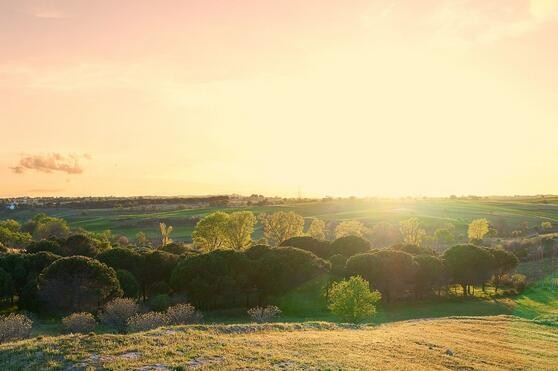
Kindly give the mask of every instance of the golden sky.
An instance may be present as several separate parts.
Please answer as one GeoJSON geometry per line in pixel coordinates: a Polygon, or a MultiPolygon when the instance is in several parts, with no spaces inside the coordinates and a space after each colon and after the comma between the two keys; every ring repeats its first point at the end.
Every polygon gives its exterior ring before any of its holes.
{"type": "Polygon", "coordinates": [[[295,196],[300,190],[304,196],[383,196],[472,194],[485,195],[558,193],[558,0],[428,0],[422,1],[322,0],[191,0],[49,1],[1,0],[0,11],[0,196],[33,195],[179,195],[231,193],[295,196]]]}

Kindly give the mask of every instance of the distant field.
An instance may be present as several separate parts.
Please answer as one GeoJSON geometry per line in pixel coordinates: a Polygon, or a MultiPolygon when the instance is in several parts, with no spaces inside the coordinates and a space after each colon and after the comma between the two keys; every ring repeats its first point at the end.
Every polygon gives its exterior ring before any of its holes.
{"type": "Polygon", "coordinates": [[[130,369],[153,370],[203,368],[234,369],[246,368],[251,369],[405,369],[422,370],[445,369],[461,370],[484,369],[497,370],[524,369],[555,370],[558,360],[558,329],[509,316],[488,317],[455,317],[430,320],[407,321],[375,326],[364,326],[357,328],[345,328],[327,323],[248,325],[214,325],[170,327],[131,335],[72,335],[38,338],[0,345],[0,364],[7,369],[27,369],[31,370],[52,369],[80,370],[89,369],[130,369]]]}
{"type": "MultiPolygon", "coordinates": [[[[543,220],[558,223],[558,204],[552,203],[544,204],[540,203],[505,201],[467,201],[443,199],[445,200],[393,200],[353,201],[349,200],[337,201],[298,203],[288,205],[241,208],[260,213],[281,210],[292,210],[307,218],[317,217],[329,221],[335,221],[347,219],[357,219],[369,224],[385,221],[395,223],[413,216],[419,217],[427,228],[433,228],[446,222],[454,223],[460,232],[464,232],[466,226],[472,219],[482,217],[493,221],[502,219],[511,226],[516,226],[523,222],[527,222],[532,226],[539,225],[543,220]]],[[[97,232],[109,229],[116,234],[123,234],[132,239],[138,231],[143,231],[153,238],[158,237],[158,223],[162,221],[174,226],[173,237],[178,240],[190,241],[193,226],[198,218],[217,210],[213,208],[195,209],[184,209],[165,211],[144,211],[136,209],[62,209],[8,210],[0,210],[0,219],[11,218],[24,221],[38,212],[42,212],[67,219],[72,227],[80,227],[97,232]]],[[[261,231],[256,230],[256,239],[261,235],[261,231]]]]}

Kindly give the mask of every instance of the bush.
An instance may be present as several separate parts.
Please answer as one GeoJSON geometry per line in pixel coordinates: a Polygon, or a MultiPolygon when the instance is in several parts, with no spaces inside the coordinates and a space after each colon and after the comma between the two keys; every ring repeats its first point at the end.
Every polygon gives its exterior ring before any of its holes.
{"type": "Polygon", "coordinates": [[[512,280],[513,286],[517,293],[520,293],[524,291],[527,285],[526,276],[521,274],[515,274],[512,276],[512,280]]]}
{"type": "Polygon", "coordinates": [[[102,323],[116,330],[120,333],[124,333],[126,331],[128,318],[130,318],[139,312],[139,306],[135,301],[129,298],[117,298],[108,303],[105,307],[103,312],[100,317],[102,323]]]}
{"type": "Polygon", "coordinates": [[[170,297],[166,294],[161,294],[152,297],[149,299],[148,304],[149,306],[152,310],[161,312],[166,310],[169,307],[170,303],[170,297]]]}
{"type": "Polygon", "coordinates": [[[278,316],[282,311],[276,306],[269,305],[265,307],[256,307],[252,308],[247,311],[251,318],[257,322],[260,323],[270,322],[274,317],[278,316]]]}
{"type": "Polygon", "coordinates": [[[377,291],[370,291],[368,282],[359,276],[352,276],[350,278],[333,284],[329,292],[329,308],[332,312],[343,320],[353,323],[357,323],[375,314],[375,303],[381,299],[381,294],[377,291]]]}
{"type": "Polygon", "coordinates": [[[157,328],[163,326],[167,325],[168,321],[167,315],[165,313],[155,312],[149,312],[141,314],[137,314],[129,318],[127,322],[129,332],[134,332],[145,331],[157,328]]]}
{"type": "Polygon", "coordinates": [[[16,314],[12,313],[7,316],[0,316],[0,343],[22,339],[29,337],[31,332],[33,322],[27,316],[20,314],[16,314]]]}
{"type": "Polygon", "coordinates": [[[85,312],[79,313],[74,313],[62,319],[62,325],[65,332],[72,333],[88,333],[94,331],[96,326],[96,322],[94,317],[91,313],[85,312]]]}
{"type": "Polygon", "coordinates": [[[166,313],[169,326],[170,325],[182,325],[195,323],[200,322],[203,316],[200,312],[196,310],[194,306],[190,304],[178,304],[168,308],[166,313]]]}

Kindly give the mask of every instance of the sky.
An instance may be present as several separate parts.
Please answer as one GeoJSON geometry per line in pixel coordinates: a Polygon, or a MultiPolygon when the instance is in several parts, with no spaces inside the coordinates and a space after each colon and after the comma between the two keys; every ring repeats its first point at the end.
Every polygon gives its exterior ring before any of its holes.
{"type": "Polygon", "coordinates": [[[545,194],[558,193],[558,4],[558,0],[407,0],[281,0],[128,0],[112,1],[62,0],[56,1],[0,0],[0,197],[31,196],[264,194],[286,196],[417,196],[545,194]]]}

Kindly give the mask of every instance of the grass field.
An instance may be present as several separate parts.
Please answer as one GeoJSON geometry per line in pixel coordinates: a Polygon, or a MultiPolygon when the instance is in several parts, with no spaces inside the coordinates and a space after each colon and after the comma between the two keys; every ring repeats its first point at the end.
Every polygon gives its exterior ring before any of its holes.
{"type": "MultiPolygon", "coordinates": [[[[446,222],[456,225],[458,231],[465,232],[466,225],[474,218],[486,218],[490,220],[502,219],[512,227],[526,221],[532,226],[540,225],[543,220],[558,223],[558,203],[547,204],[512,201],[474,201],[470,200],[430,199],[425,200],[409,199],[407,200],[371,200],[367,201],[351,200],[320,201],[274,206],[257,206],[244,208],[257,213],[281,210],[292,210],[307,218],[317,217],[327,221],[336,221],[348,219],[357,219],[369,224],[385,221],[393,223],[412,217],[419,217],[426,228],[433,228],[446,222]]],[[[161,221],[174,226],[173,237],[178,240],[190,241],[194,220],[216,210],[212,208],[194,209],[183,209],[163,211],[146,211],[134,209],[41,209],[31,210],[0,210],[0,219],[13,218],[23,222],[39,212],[44,212],[51,215],[66,218],[72,227],[80,227],[97,232],[109,229],[116,234],[123,234],[132,239],[138,231],[143,231],[153,238],[158,237],[158,223],[161,221]]],[[[257,228],[255,237],[259,238],[262,232],[257,228]]]]}
{"type": "Polygon", "coordinates": [[[90,369],[187,369],[191,368],[250,369],[407,369],[422,370],[445,369],[461,370],[484,369],[498,370],[521,369],[553,370],[558,362],[558,329],[538,324],[511,316],[494,316],[490,317],[462,317],[400,322],[376,326],[346,327],[326,323],[310,322],[304,324],[226,325],[185,326],[162,328],[148,332],[129,335],[70,335],[38,338],[0,345],[0,363],[4,369],[24,369],[28,370],[53,369],[79,370],[90,369]]]}

